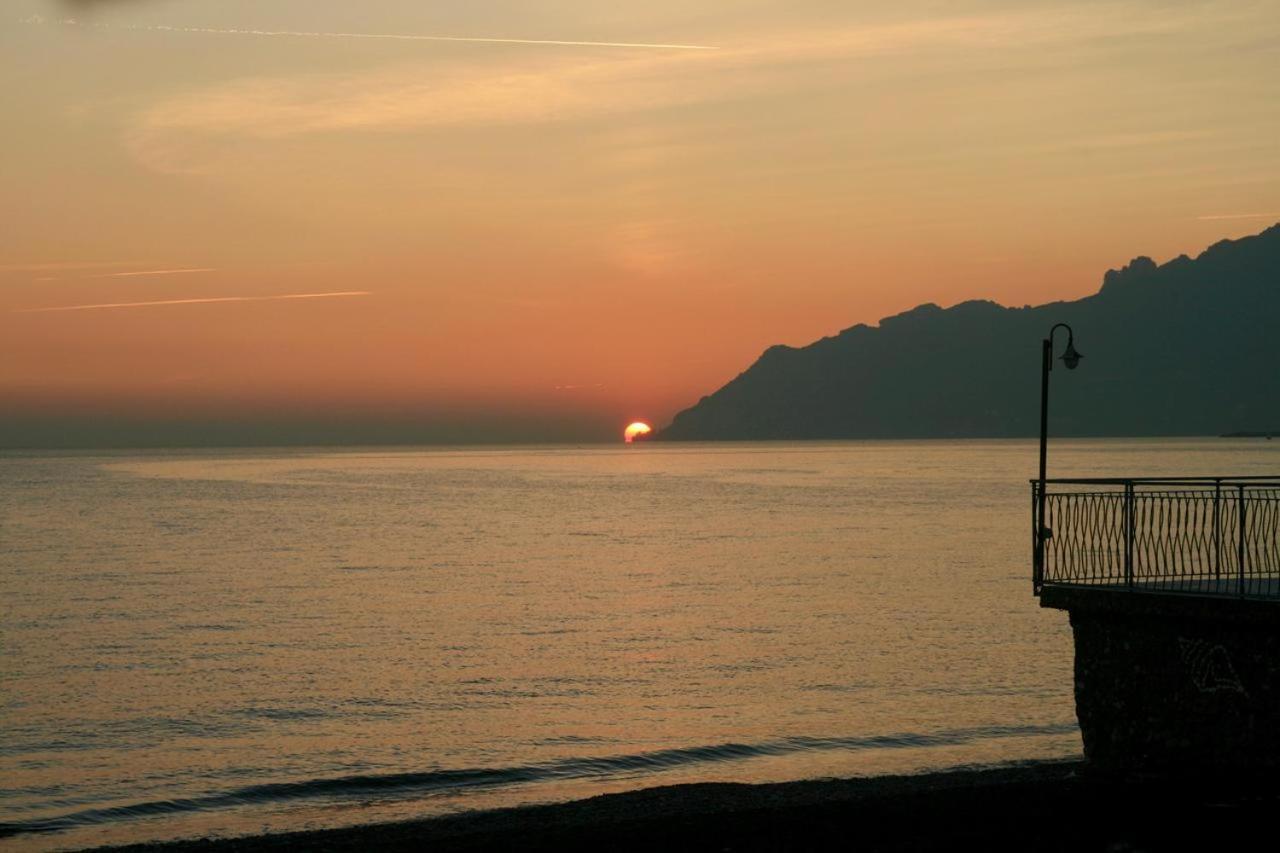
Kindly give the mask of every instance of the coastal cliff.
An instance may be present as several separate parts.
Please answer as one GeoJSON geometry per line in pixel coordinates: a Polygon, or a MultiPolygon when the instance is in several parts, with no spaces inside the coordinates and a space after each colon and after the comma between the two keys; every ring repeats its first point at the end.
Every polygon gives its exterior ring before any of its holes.
{"type": "Polygon", "coordinates": [[[1257,235],[1215,244],[1194,259],[1184,255],[1161,265],[1140,256],[1122,269],[1106,272],[1099,292],[1078,300],[1012,309],[989,301],[968,301],[946,309],[928,303],[870,326],[860,324],[801,348],[774,345],[738,377],[676,416],[658,437],[669,440],[772,440],[872,438],[1015,437],[1036,434],[1041,340],[1055,322],[1071,323],[1085,361],[1069,380],[1055,383],[1052,418],[1056,435],[1213,435],[1240,430],[1265,430],[1280,422],[1280,382],[1274,336],[1280,315],[1280,224],[1257,235]]]}

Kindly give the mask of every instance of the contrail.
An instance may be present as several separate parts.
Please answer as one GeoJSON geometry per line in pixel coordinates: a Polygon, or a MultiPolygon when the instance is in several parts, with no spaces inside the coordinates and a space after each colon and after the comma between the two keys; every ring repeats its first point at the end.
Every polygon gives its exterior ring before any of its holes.
{"type": "MultiPolygon", "coordinates": [[[[172,25],[112,25],[82,22],[75,19],[64,19],[58,22],[70,26],[85,26],[95,28],[156,32],[273,37],[378,40],[420,42],[442,42],[586,47],[662,50],[719,50],[716,46],[685,44],[643,43],[591,41],[449,36],[401,34],[272,30],[176,26],[172,25]]],[[[37,18],[27,18],[26,23],[42,24],[45,20],[37,18]]]]}
{"type": "Polygon", "coordinates": [[[75,311],[99,309],[111,309],[179,305],[237,302],[249,302],[349,297],[356,297],[372,295],[370,291],[347,291],[343,292],[308,293],[265,296],[238,296],[118,303],[110,303],[21,309],[17,309],[12,313],[37,313],[75,311]]]}
{"type": "Polygon", "coordinates": [[[141,276],[159,276],[183,274],[211,272],[216,271],[216,268],[177,268],[175,269],[165,269],[134,271],[99,274],[87,277],[94,278],[134,277],[141,276]]]}
{"type": "Polygon", "coordinates": [[[0,272],[25,271],[31,272],[40,271],[60,271],[117,267],[139,266],[147,261],[126,261],[73,262],[52,262],[17,264],[0,265],[0,272]]]}
{"type": "Polygon", "coordinates": [[[1280,214],[1276,213],[1247,213],[1243,214],[1202,215],[1195,218],[1201,221],[1224,220],[1241,219],[1268,218],[1276,217],[1280,219],[1280,214]]]}

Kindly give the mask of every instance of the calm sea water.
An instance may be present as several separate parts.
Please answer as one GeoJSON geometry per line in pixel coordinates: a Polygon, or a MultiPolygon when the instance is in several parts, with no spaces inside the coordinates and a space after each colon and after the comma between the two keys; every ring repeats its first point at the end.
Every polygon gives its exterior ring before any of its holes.
{"type": "MultiPolygon", "coordinates": [[[[0,849],[30,849],[349,824],[580,796],[633,787],[702,780],[754,781],[921,771],[961,765],[1075,756],[1081,749],[1073,715],[1070,635],[1064,614],[1037,609],[1029,584],[1029,478],[1036,464],[1033,442],[995,441],[538,448],[0,456],[0,643],[0,821],[11,834],[0,849]]],[[[1061,475],[1275,473],[1280,441],[1058,441],[1051,465],[1061,475]]]]}

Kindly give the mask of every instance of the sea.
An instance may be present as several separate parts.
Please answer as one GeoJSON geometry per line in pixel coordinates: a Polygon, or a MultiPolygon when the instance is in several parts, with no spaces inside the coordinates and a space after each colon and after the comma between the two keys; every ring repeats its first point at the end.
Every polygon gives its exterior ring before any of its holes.
{"type": "MultiPolygon", "coordinates": [[[[1031,587],[1030,479],[1037,469],[1035,442],[993,440],[251,450],[83,453],[7,452],[0,459],[0,850],[74,849],[103,844],[333,827],[572,799],[634,788],[707,781],[755,782],[908,773],[1079,757],[1081,750],[1072,697],[1072,641],[1065,613],[1039,609],[1031,587]]],[[[1280,465],[1280,441],[1212,439],[1053,441],[1050,476],[1275,474],[1280,465]]]]}

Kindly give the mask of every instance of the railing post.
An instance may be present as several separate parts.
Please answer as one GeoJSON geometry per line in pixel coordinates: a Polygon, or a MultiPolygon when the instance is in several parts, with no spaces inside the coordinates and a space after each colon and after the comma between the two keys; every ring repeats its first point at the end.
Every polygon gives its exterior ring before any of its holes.
{"type": "Polygon", "coordinates": [[[1220,582],[1221,572],[1221,541],[1220,518],[1221,488],[1221,480],[1217,479],[1215,483],[1215,488],[1213,510],[1213,542],[1214,552],[1213,563],[1215,582],[1220,582]]]}
{"type": "Polygon", "coordinates": [[[1124,572],[1127,585],[1132,590],[1134,586],[1134,567],[1133,563],[1134,551],[1134,522],[1135,508],[1134,499],[1135,495],[1133,481],[1126,481],[1124,495],[1124,510],[1123,515],[1125,543],[1124,572]]]}
{"type": "Polygon", "coordinates": [[[1043,581],[1045,553],[1045,517],[1047,441],[1048,388],[1049,377],[1052,365],[1052,338],[1056,325],[1050,332],[1049,337],[1042,341],[1042,355],[1039,446],[1038,492],[1034,492],[1037,502],[1033,515],[1036,524],[1035,541],[1034,571],[1037,594],[1043,581]]]}
{"type": "Polygon", "coordinates": [[[1032,486],[1033,555],[1033,593],[1038,596],[1043,586],[1043,561],[1044,555],[1042,538],[1043,520],[1040,516],[1043,504],[1040,499],[1041,484],[1033,481],[1032,486]]]}
{"type": "Polygon", "coordinates": [[[1239,594],[1242,598],[1245,594],[1246,564],[1246,517],[1245,488],[1244,484],[1238,484],[1238,543],[1237,550],[1239,577],[1239,594]]]}

